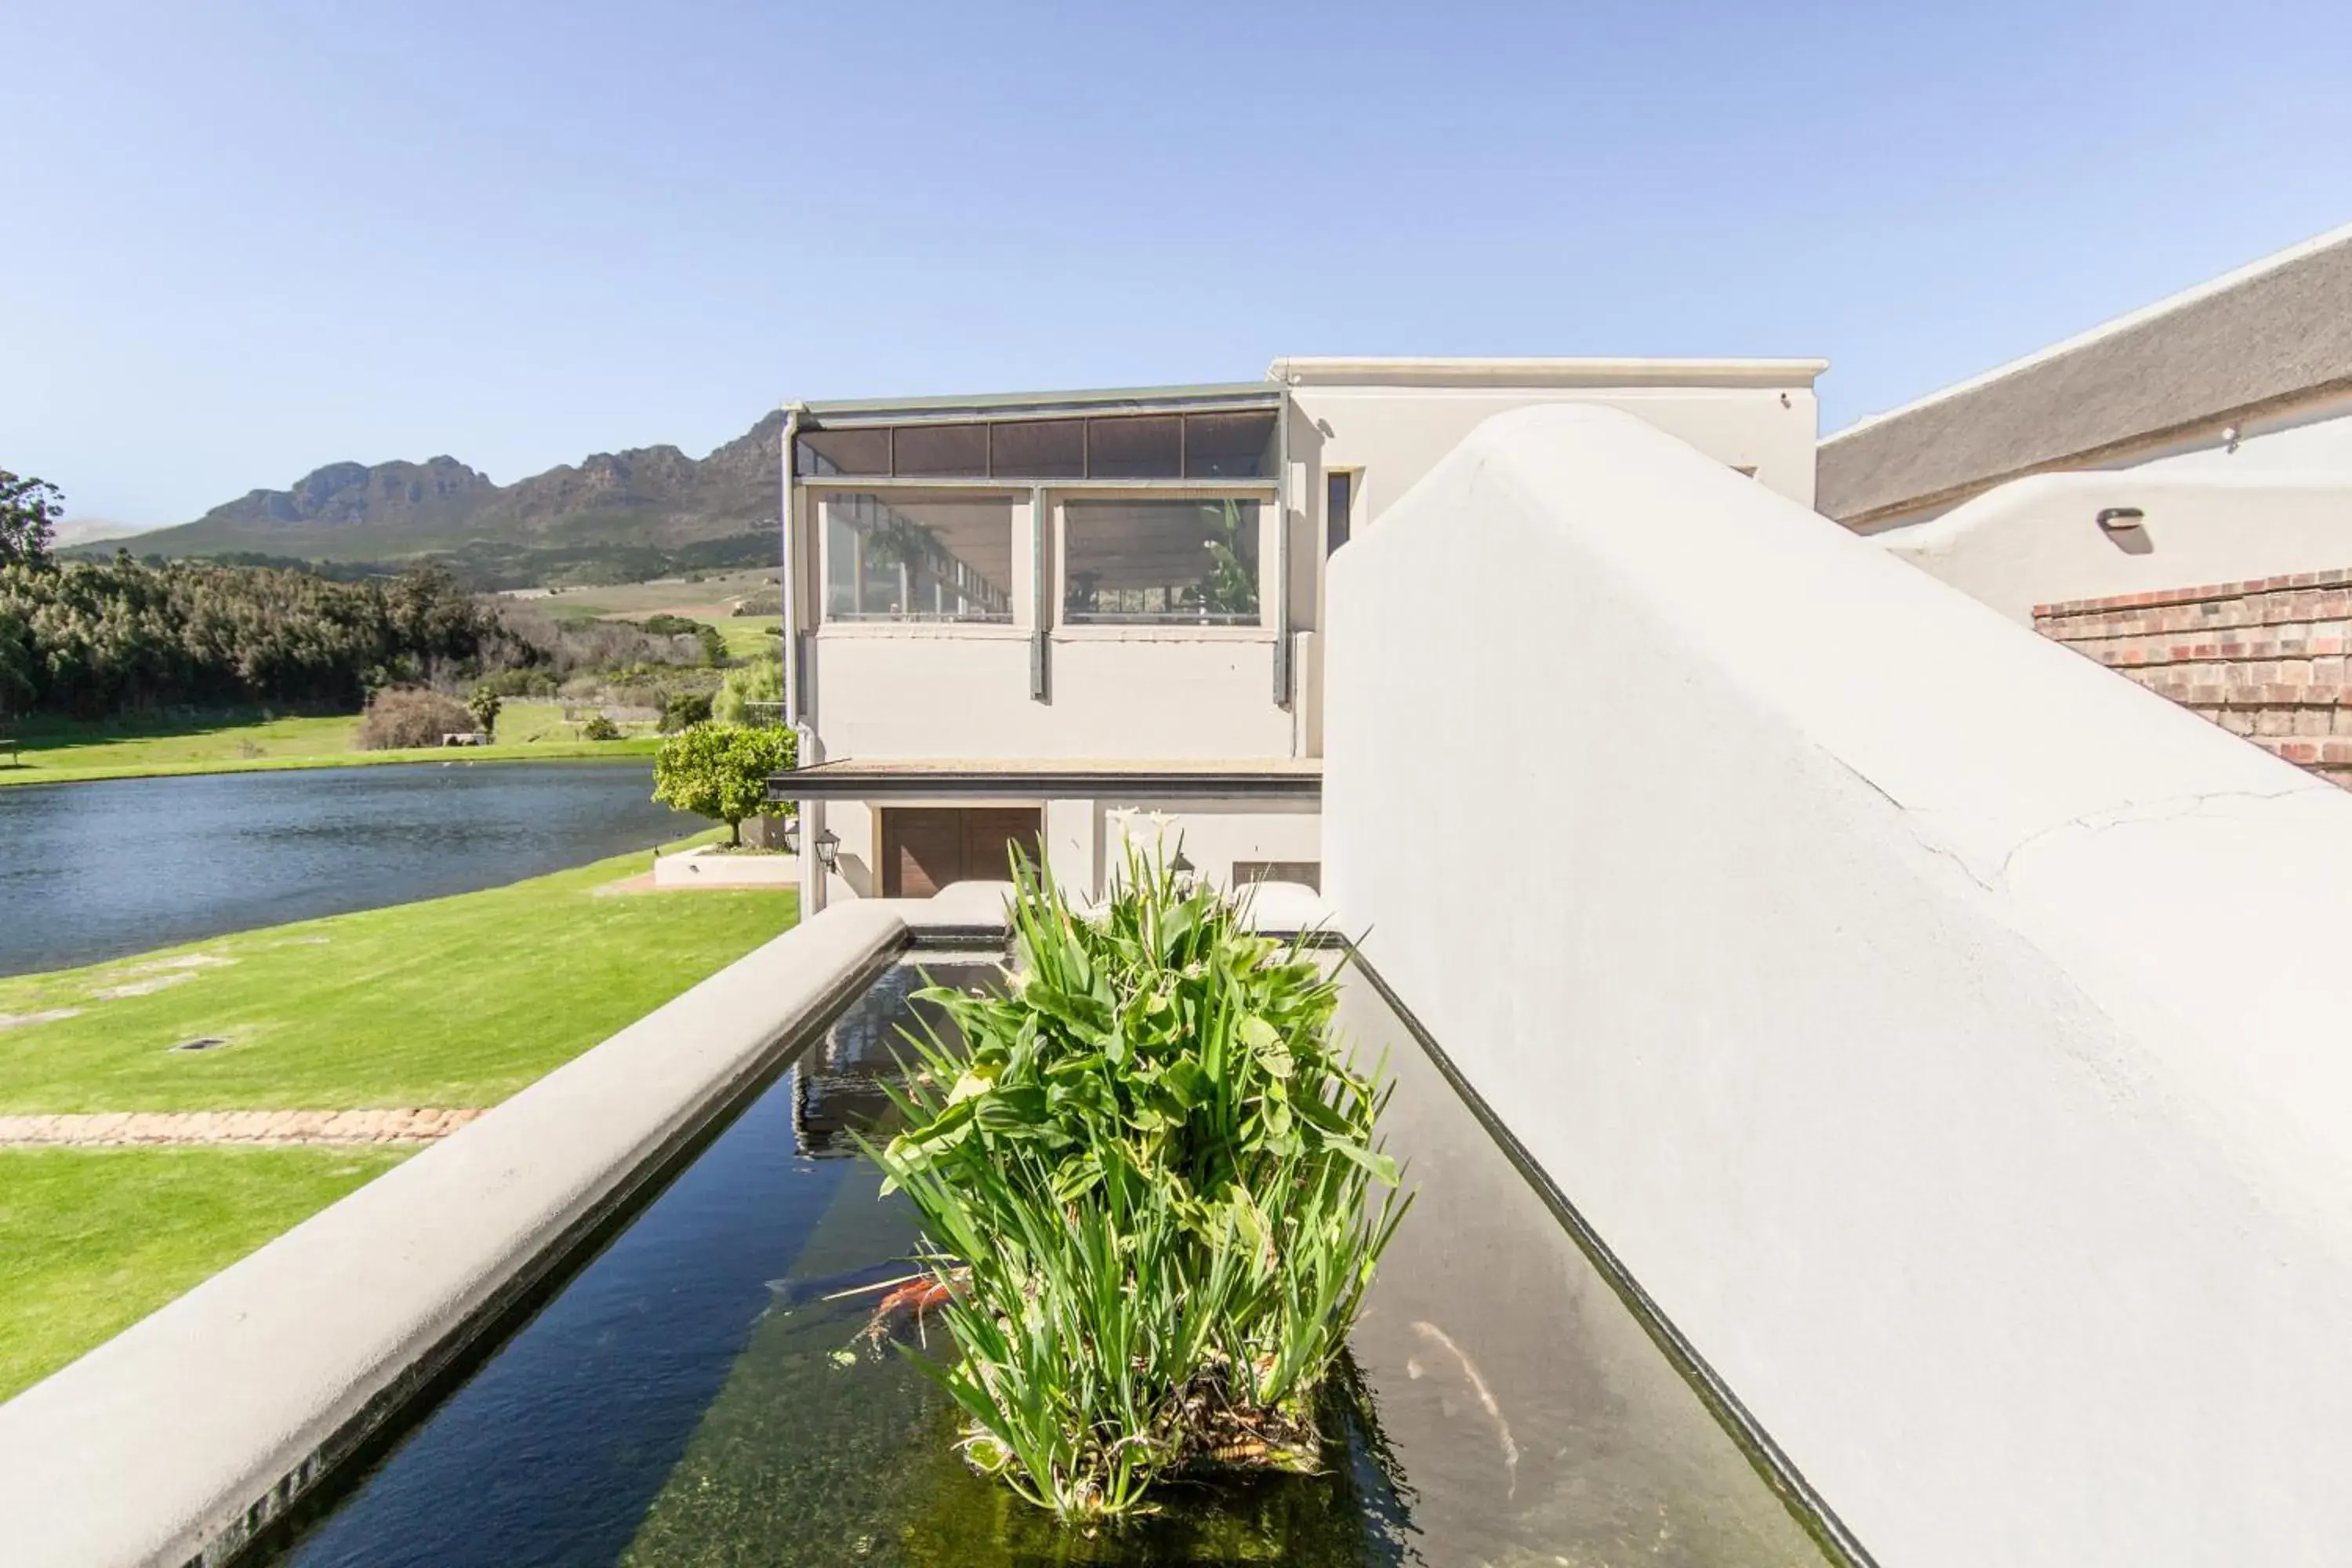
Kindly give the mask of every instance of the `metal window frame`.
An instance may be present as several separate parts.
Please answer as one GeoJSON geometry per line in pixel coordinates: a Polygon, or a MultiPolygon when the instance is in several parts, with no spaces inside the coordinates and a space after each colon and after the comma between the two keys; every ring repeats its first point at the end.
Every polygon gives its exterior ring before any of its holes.
{"type": "MultiPolygon", "coordinates": [[[[1177,493],[1149,495],[1141,499],[1176,501],[1222,500],[1246,501],[1279,513],[1280,489],[1276,480],[1105,481],[1093,485],[1057,481],[1040,484],[1049,512],[1055,556],[1049,579],[1057,626],[1079,632],[1128,627],[1203,628],[1198,618],[1147,620],[1066,620],[1060,617],[1067,588],[1070,546],[1066,502],[1097,499],[1102,490],[1118,489],[1177,493]]],[[[1204,629],[1256,634],[1251,640],[1262,640],[1270,628],[1281,636],[1276,619],[1265,615],[1263,606],[1272,595],[1262,550],[1258,568],[1261,612],[1255,622],[1207,622],[1204,629]]]]}
{"type": "Polygon", "coordinates": [[[1322,552],[1326,558],[1354,537],[1358,499],[1362,473],[1360,468],[1334,468],[1324,470],[1322,552]],[[1335,492],[1344,485],[1345,503],[1348,521],[1348,537],[1334,543],[1331,538],[1330,501],[1335,492]]]}
{"type": "Polygon", "coordinates": [[[1050,634],[1047,551],[1048,503],[1045,485],[1033,485],[1030,494],[1032,578],[1032,616],[1030,662],[1030,695],[1033,701],[1050,701],[1049,664],[1050,634]]]}
{"type": "Polygon", "coordinates": [[[1276,705],[1288,709],[1295,699],[1290,559],[1295,528],[1288,429],[1293,409],[1289,387],[1282,383],[1255,382],[1095,391],[787,405],[782,445],[782,569],[786,717],[797,726],[809,723],[814,710],[808,679],[814,624],[822,624],[826,584],[804,584],[812,552],[822,562],[822,539],[797,549],[796,532],[815,532],[817,518],[799,530],[803,490],[1007,490],[1017,507],[1021,491],[1029,495],[1032,521],[1032,644],[1030,689],[1033,700],[1050,701],[1050,641],[1057,618],[1053,600],[1047,530],[1062,528],[1058,499],[1067,493],[1147,491],[1271,501],[1275,519],[1272,687],[1276,705]],[[1275,419],[1273,473],[1257,477],[1188,477],[1189,429],[1182,415],[1270,411],[1275,419]],[[1159,478],[1092,478],[1091,422],[1099,417],[1180,416],[1176,476],[1159,478]],[[1050,479],[994,475],[994,426],[1074,420],[1080,433],[1080,476],[1050,479]],[[898,477],[895,431],[900,426],[975,423],[983,426],[986,475],[898,477]],[[887,474],[798,473],[798,441],[804,433],[885,428],[887,474]]]}
{"type": "Polygon", "coordinates": [[[1276,409],[1275,470],[1276,485],[1274,505],[1276,523],[1275,644],[1272,663],[1273,700],[1276,707],[1288,710],[1295,699],[1290,595],[1292,533],[1290,500],[1291,482],[1289,454],[1290,395],[1286,384],[1281,388],[1276,409]]]}
{"type": "Polygon", "coordinates": [[[798,404],[785,407],[782,457],[782,479],[780,526],[780,613],[783,658],[784,722],[796,726],[804,720],[803,656],[798,596],[802,551],[796,548],[795,525],[799,486],[796,471],[797,442],[803,411],[798,404]]]}
{"type": "Polygon", "coordinates": [[[797,437],[809,433],[880,428],[886,432],[886,472],[879,474],[814,473],[807,479],[970,485],[979,483],[1080,485],[1279,483],[1290,403],[1287,387],[1250,383],[1246,386],[1041,395],[1035,398],[927,400],[847,405],[803,405],[786,452],[788,467],[797,472],[797,437]],[[1255,480],[1229,476],[1196,479],[1187,475],[1190,415],[1267,412],[1276,416],[1276,473],[1255,480]],[[1178,417],[1177,473],[1159,478],[1098,478],[1092,476],[1091,424],[1098,418],[1178,417]],[[994,427],[999,424],[1075,422],[1080,433],[1080,475],[1052,477],[994,474],[994,427]],[[985,428],[985,473],[956,476],[900,476],[897,471],[896,431],[909,426],[979,424],[985,428]]]}
{"type": "MultiPolygon", "coordinates": [[[[827,510],[829,501],[871,500],[888,507],[888,492],[898,481],[883,481],[869,487],[853,479],[828,476],[824,483],[803,479],[800,485],[807,498],[813,563],[818,567],[814,578],[815,591],[814,621],[815,626],[905,623],[1017,626],[1010,581],[1003,589],[1007,609],[1002,617],[910,614],[895,616],[860,612],[836,616],[832,606],[835,548],[829,525],[835,516],[827,510]]],[[[1007,508],[1008,527],[1024,500],[1027,487],[960,482],[952,486],[920,487],[930,490],[952,489],[979,500],[1002,500],[1007,508]]],[[[868,567],[864,538],[857,541],[852,598],[860,607],[865,604],[868,567]]],[[[898,565],[901,602],[911,602],[911,577],[906,563],[898,565]]],[[[1008,576],[1017,564],[1017,556],[1008,559],[1008,576]]]]}

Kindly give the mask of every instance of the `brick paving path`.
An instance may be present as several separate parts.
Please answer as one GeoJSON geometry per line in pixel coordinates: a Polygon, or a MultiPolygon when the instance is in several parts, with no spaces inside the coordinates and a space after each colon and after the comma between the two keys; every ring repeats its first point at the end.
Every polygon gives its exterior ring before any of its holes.
{"type": "Polygon", "coordinates": [[[237,1144],[242,1145],[405,1143],[428,1142],[448,1134],[483,1113],[473,1108],[407,1108],[346,1110],[261,1110],[23,1115],[0,1115],[0,1145],[62,1145],[237,1144]]]}

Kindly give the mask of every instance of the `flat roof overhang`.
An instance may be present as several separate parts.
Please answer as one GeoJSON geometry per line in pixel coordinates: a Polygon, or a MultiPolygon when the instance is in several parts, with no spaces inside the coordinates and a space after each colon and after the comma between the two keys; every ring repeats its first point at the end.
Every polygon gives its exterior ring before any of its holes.
{"type": "Polygon", "coordinates": [[[1268,381],[1051,392],[929,396],[804,402],[789,405],[802,429],[840,429],[862,426],[1046,418],[1063,416],[1280,407],[1285,393],[1283,385],[1268,381]]]}
{"type": "Polygon", "coordinates": [[[953,759],[860,761],[852,757],[772,775],[766,791],[771,801],[914,798],[1067,799],[1072,798],[1321,800],[1322,765],[1319,759],[1136,761],[953,759]]]}
{"type": "Polygon", "coordinates": [[[1292,387],[1349,388],[1353,387],[1453,388],[1523,390],[1541,388],[1717,387],[1781,389],[1811,386],[1830,363],[1820,358],[1682,358],[1561,356],[1514,357],[1420,356],[1402,357],[1287,356],[1272,362],[1268,378],[1292,387]]]}

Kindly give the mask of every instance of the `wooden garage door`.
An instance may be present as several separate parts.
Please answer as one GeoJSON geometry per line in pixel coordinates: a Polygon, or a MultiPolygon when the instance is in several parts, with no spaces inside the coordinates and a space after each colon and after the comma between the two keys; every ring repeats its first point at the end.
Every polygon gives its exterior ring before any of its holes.
{"type": "Polygon", "coordinates": [[[1008,847],[1016,842],[1033,860],[1038,854],[1040,812],[1035,808],[884,808],[882,812],[883,896],[926,898],[940,889],[962,880],[1002,880],[1008,876],[1008,847]]]}

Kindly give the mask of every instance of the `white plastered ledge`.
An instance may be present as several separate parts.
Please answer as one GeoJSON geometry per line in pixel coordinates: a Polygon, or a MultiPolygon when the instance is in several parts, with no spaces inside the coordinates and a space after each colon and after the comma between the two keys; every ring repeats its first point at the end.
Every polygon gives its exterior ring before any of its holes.
{"type": "Polygon", "coordinates": [[[770,1065],[781,1042],[824,1016],[908,938],[908,923],[879,902],[845,902],[787,931],[0,1407],[0,1563],[10,1568],[103,1568],[221,1561],[357,1437],[356,1431],[540,1265],[555,1243],[595,1217],[770,1065]]]}
{"type": "Polygon", "coordinates": [[[2343,1562],[2351,1533],[2352,1053],[2344,1044],[2342,973],[2352,945],[2352,799],[2024,627],[1626,413],[1555,405],[1488,419],[1330,564],[1324,878],[1339,922],[1665,1314],[1885,1568],[2168,1568],[2343,1562]],[[1474,581],[1477,595],[1432,595],[1429,583],[1474,581]],[[1493,801],[1492,825],[1458,808],[1493,801]]]}

